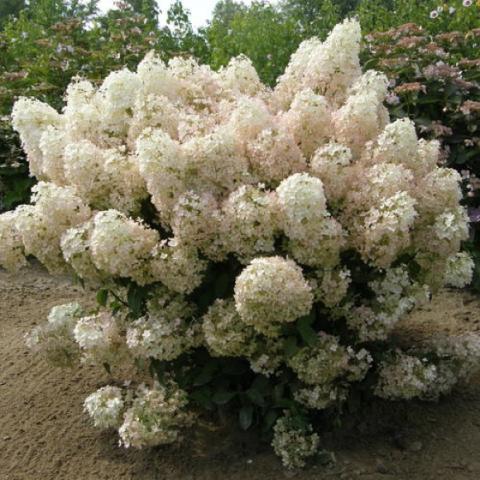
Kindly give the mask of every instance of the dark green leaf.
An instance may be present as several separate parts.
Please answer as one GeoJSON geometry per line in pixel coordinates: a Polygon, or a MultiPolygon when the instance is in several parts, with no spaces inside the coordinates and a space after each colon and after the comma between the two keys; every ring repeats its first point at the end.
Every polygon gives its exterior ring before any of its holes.
{"type": "Polygon", "coordinates": [[[273,409],[272,409],[267,412],[267,413],[264,418],[263,423],[263,429],[264,431],[268,431],[272,428],[276,421],[279,416],[279,412],[273,409]]]}
{"type": "Polygon", "coordinates": [[[242,407],[239,412],[239,423],[242,429],[246,430],[252,425],[253,421],[253,413],[254,411],[253,406],[249,405],[242,407]]]}
{"type": "Polygon", "coordinates": [[[275,402],[279,402],[283,397],[285,389],[285,385],[283,384],[276,384],[273,391],[273,397],[275,402]]]}
{"type": "Polygon", "coordinates": [[[300,348],[299,347],[297,343],[297,338],[294,336],[289,336],[291,337],[287,337],[284,343],[284,351],[285,355],[287,358],[291,357],[297,353],[300,348]]]}
{"type": "Polygon", "coordinates": [[[227,375],[231,375],[236,376],[246,373],[248,369],[248,365],[243,361],[239,359],[229,359],[225,361],[222,367],[222,371],[227,375]]]}
{"type": "Polygon", "coordinates": [[[127,296],[127,302],[130,309],[134,317],[138,317],[142,315],[143,308],[146,297],[146,290],[143,288],[135,284],[131,284],[127,296]]]}
{"type": "Polygon", "coordinates": [[[295,406],[295,402],[294,401],[289,399],[284,398],[275,402],[275,405],[276,407],[285,408],[289,409],[294,407],[295,406]]]}
{"type": "Polygon", "coordinates": [[[263,375],[258,375],[254,380],[251,386],[251,389],[260,392],[265,395],[269,392],[270,388],[270,383],[267,377],[263,375]]]}
{"type": "Polygon", "coordinates": [[[223,405],[227,403],[231,400],[236,396],[236,392],[221,391],[217,391],[213,396],[212,399],[215,404],[219,405],[223,405]]]}
{"type": "Polygon", "coordinates": [[[311,327],[312,319],[311,315],[298,319],[297,325],[297,329],[300,335],[305,343],[310,346],[314,346],[318,340],[318,336],[314,329],[311,327]]]}
{"type": "Polygon", "coordinates": [[[213,379],[215,374],[217,370],[217,363],[214,361],[209,361],[203,368],[199,375],[194,379],[194,386],[200,386],[209,383],[213,379]]]}
{"type": "Polygon", "coordinates": [[[220,298],[224,298],[227,293],[230,287],[230,283],[231,275],[229,275],[226,271],[225,273],[221,273],[216,279],[214,285],[214,287],[215,297],[220,298]]]}
{"type": "Polygon", "coordinates": [[[165,363],[157,359],[153,358],[151,358],[150,363],[150,374],[157,377],[158,381],[162,383],[164,379],[165,371],[165,363]]]}
{"type": "Polygon", "coordinates": [[[253,389],[250,389],[245,392],[248,398],[255,404],[260,406],[264,406],[265,404],[264,395],[263,397],[262,393],[257,390],[253,389]]]}
{"type": "Polygon", "coordinates": [[[211,399],[212,398],[212,394],[211,390],[207,387],[203,387],[196,390],[190,394],[190,399],[192,400],[200,406],[208,410],[211,410],[215,407],[211,399]]]}
{"type": "Polygon", "coordinates": [[[96,297],[98,304],[104,307],[106,306],[109,292],[107,289],[102,289],[97,292],[96,297]]]}

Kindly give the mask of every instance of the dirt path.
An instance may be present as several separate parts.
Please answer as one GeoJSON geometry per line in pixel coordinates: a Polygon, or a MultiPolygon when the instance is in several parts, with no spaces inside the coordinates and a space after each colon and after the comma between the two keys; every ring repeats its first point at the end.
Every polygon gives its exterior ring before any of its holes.
{"type": "MultiPolygon", "coordinates": [[[[38,268],[31,268],[16,277],[0,271],[0,480],[101,480],[105,479],[166,480],[243,480],[250,479],[275,480],[294,476],[302,480],[324,479],[475,480],[480,479],[480,379],[460,388],[450,397],[437,404],[414,404],[408,408],[401,404],[377,404],[365,413],[363,421],[338,433],[324,433],[324,445],[335,450],[337,459],[335,466],[328,468],[317,466],[302,472],[285,472],[267,446],[260,444],[250,435],[210,428],[198,428],[181,446],[142,451],[125,450],[118,447],[116,437],[108,433],[101,433],[90,426],[81,408],[85,396],[108,381],[107,375],[86,367],[72,372],[51,368],[27,351],[22,336],[35,325],[44,322],[48,311],[53,305],[85,297],[85,293],[70,284],[67,279],[53,279],[38,268]]],[[[433,318],[443,328],[480,330],[480,300],[468,294],[445,292],[427,309],[415,316],[414,323],[424,330],[433,318]]]]}

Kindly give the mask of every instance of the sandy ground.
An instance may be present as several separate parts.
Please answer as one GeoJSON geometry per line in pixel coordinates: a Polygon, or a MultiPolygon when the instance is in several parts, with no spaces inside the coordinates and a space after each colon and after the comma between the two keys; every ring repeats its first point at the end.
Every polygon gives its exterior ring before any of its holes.
{"type": "MultiPolygon", "coordinates": [[[[337,462],[331,467],[315,466],[300,472],[285,472],[269,447],[256,441],[254,436],[222,428],[196,428],[181,446],[141,451],[125,450],[118,447],[116,437],[110,433],[101,433],[91,426],[82,410],[82,403],[86,395],[109,381],[107,375],[86,367],[73,372],[50,368],[27,350],[22,337],[35,325],[44,322],[49,310],[53,305],[87,297],[80,288],[71,285],[67,279],[52,279],[37,266],[15,276],[0,271],[0,480],[92,480],[113,479],[164,480],[235,480],[256,479],[269,480],[295,477],[301,480],[325,479],[474,480],[480,479],[480,378],[458,388],[453,395],[436,404],[415,403],[407,408],[404,404],[379,403],[371,406],[361,419],[338,431],[324,434],[322,440],[325,446],[335,450],[337,462]]],[[[409,321],[415,328],[427,335],[433,320],[441,329],[480,330],[480,300],[467,293],[445,291],[433,303],[409,321]]]]}

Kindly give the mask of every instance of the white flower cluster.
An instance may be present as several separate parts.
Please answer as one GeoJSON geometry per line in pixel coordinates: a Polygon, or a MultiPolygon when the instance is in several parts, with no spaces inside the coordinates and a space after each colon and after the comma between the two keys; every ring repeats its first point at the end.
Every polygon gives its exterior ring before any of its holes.
{"type": "Polygon", "coordinates": [[[83,316],[76,324],[73,331],[74,337],[82,352],[82,361],[97,365],[101,365],[106,364],[111,365],[120,364],[127,357],[123,329],[118,318],[108,312],[104,311],[95,315],[83,316]]]}
{"type": "Polygon", "coordinates": [[[344,305],[345,315],[349,327],[356,331],[360,341],[385,340],[398,322],[402,318],[414,308],[427,302],[430,297],[430,291],[427,285],[420,284],[411,279],[405,267],[388,268],[382,278],[372,281],[368,285],[375,295],[372,300],[366,301],[361,305],[354,307],[350,304],[344,305]]]}
{"type": "Polygon", "coordinates": [[[255,336],[255,332],[253,328],[242,321],[236,309],[233,301],[228,301],[219,299],[209,308],[208,312],[204,315],[202,324],[205,341],[213,356],[229,356],[233,357],[242,356],[249,356],[250,352],[254,346],[253,340],[255,336]]]}
{"type": "Polygon", "coordinates": [[[370,366],[372,359],[368,352],[363,349],[355,353],[351,347],[346,348],[340,345],[337,338],[330,335],[325,334],[320,336],[317,343],[312,347],[304,347],[288,360],[288,364],[297,375],[299,379],[308,385],[329,385],[335,380],[342,376],[351,381],[359,381],[364,377],[370,366]]]}
{"type": "Polygon", "coordinates": [[[0,215],[0,244],[3,248],[0,248],[0,265],[11,271],[17,271],[27,263],[24,255],[24,246],[20,234],[16,228],[16,220],[17,216],[15,212],[8,212],[0,215]]]}
{"type": "MultiPolygon", "coordinates": [[[[405,314],[429,298],[430,292],[444,285],[463,286],[471,279],[472,261],[460,248],[468,235],[468,217],[461,203],[460,175],[438,165],[439,143],[417,139],[413,122],[405,119],[390,123],[384,101],[387,94],[387,77],[374,71],[361,72],[359,60],[360,25],[353,19],[336,26],[324,43],[317,39],[303,42],[273,90],[262,84],[250,61],[241,55],[217,72],[190,59],[174,58],[167,65],[151,52],[133,73],[126,69],[110,74],[99,88],[79,78],[68,87],[65,109],[60,113],[37,100],[19,99],[11,115],[28,157],[31,173],[39,179],[30,204],[0,216],[0,266],[14,270],[25,264],[27,256],[35,256],[52,271],[72,271],[84,281],[109,290],[123,289],[123,299],[115,298],[115,313],[65,314],[65,326],[49,325],[36,330],[29,343],[43,347],[51,358],[80,358],[89,363],[118,365],[126,359],[134,365],[180,362],[204,346],[213,357],[242,357],[255,373],[267,375],[273,383],[285,372],[296,377],[292,396],[307,408],[323,408],[345,399],[349,384],[361,381],[374,365],[367,342],[387,342],[394,327],[405,314]]],[[[144,446],[175,440],[186,402],[184,393],[159,386],[151,390],[141,387],[127,409],[120,430],[123,445],[144,446]]],[[[435,371],[412,354],[396,354],[381,364],[378,393],[392,399],[402,390],[405,397],[425,396],[435,371]]],[[[276,423],[274,446],[287,465],[301,465],[319,441],[308,429],[296,428],[290,419],[276,423]]],[[[86,407],[98,425],[113,424],[120,407],[118,391],[110,389],[92,397],[86,407]]],[[[456,351],[457,364],[471,362],[456,351]]],[[[462,368],[442,369],[460,377],[462,368]]]]}
{"type": "Polygon", "coordinates": [[[443,394],[448,393],[458,382],[469,378],[480,370],[480,339],[478,335],[473,333],[460,334],[462,335],[448,337],[439,335],[432,338],[421,347],[414,349],[409,353],[405,353],[398,350],[392,355],[381,363],[379,367],[379,380],[374,393],[381,397],[389,399],[410,399],[415,397],[428,400],[436,400],[443,394]]]}
{"type": "Polygon", "coordinates": [[[157,383],[151,389],[142,383],[136,390],[122,391],[120,387],[110,386],[103,387],[87,397],[84,403],[85,409],[92,419],[95,426],[102,429],[114,428],[119,430],[120,443],[127,447],[139,448],[149,446],[172,443],[178,439],[182,429],[191,422],[191,415],[184,411],[187,401],[186,393],[173,382],[170,382],[164,386],[157,383]]]}
{"type": "Polygon", "coordinates": [[[311,308],[313,300],[313,295],[310,287],[304,278],[301,269],[292,261],[277,257],[261,257],[253,260],[241,273],[236,280],[235,289],[235,302],[236,308],[241,318],[247,325],[251,325],[256,331],[270,337],[274,337],[280,335],[280,327],[282,323],[292,322],[300,317],[308,314],[311,308]]]}
{"type": "Polygon", "coordinates": [[[447,262],[444,281],[446,285],[459,288],[466,287],[472,280],[474,265],[473,259],[465,252],[461,252],[456,254],[455,254],[448,257],[447,262]]]}
{"type": "Polygon", "coordinates": [[[34,328],[26,337],[26,343],[28,347],[35,351],[41,352],[48,362],[56,366],[72,366],[76,360],[80,357],[80,351],[79,347],[75,341],[74,332],[75,326],[84,313],[81,307],[78,303],[71,303],[53,307],[48,316],[48,320],[46,324],[34,328]]]}
{"type": "Polygon", "coordinates": [[[319,442],[319,438],[318,434],[314,433],[311,425],[297,425],[295,421],[292,417],[285,415],[277,420],[273,429],[274,431],[272,446],[275,452],[281,459],[284,466],[291,469],[304,467],[306,464],[306,459],[313,456],[318,452],[319,442]]]}
{"type": "Polygon", "coordinates": [[[87,314],[77,302],[53,307],[49,313],[47,323],[34,328],[26,337],[26,342],[28,347],[43,354],[47,361],[53,365],[62,366],[73,366],[78,360],[95,365],[119,365],[130,359],[125,339],[125,328],[119,314],[115,316],[105,310],[92,315],[87,314]]]}
{"type": "Polygon", "coordinates": [[[342,402],[346,400],[347,394],[347,390],[339,385],[325,384],[321,384],[298,389],[294,394],[294,397],[296,401],[310,409],[323,410],[337,402],[342,402]]]}
{"type": "Polygon", "coordinates": [[[391,359],[383,362],[380,366],[380,378],[375,390],[375,394],[383,398],[390,399],[404,399],[408,400],[417,397],[424,397],[432,388],[437,380],[437,367],[424,359],[397,351],[391,359]]]}
{"type": "Polygon", "coordinates": [[[191,415],[183,411],[188,402],[186,393],[175,384],[170,383],[164,386],[157,384],[152,390],[142,385],[138,388],[131,405],[126,411],[119,432],[121,443],[126,447],[142,448],[142,447],[173,443],[178,439],[181,432],[181,428],[186,426],[190,423],[191,415]]]}
{"type": "Polygon", "coordinates": [[[126,343],[134,357],[145,358],[151,357],[160,360],[169,361],[173,360],[191,348],[201,343],[199,324],[188,324],[194,309],[188,303],[182,295],[174,294],[163,287],[157,289],[148,304],[148,314],[136,320],[128,327],[126,335],[126,343]]]}
{"type": "Polygon", "coordinates": [[[84,408],[93,420],[95,426],[102,429],[117,428],[121,425],[121,417],[124,407],[124,401],[122,397],[122,392],[119,387],[109,386],[101,388],[87,397],[84,402],[84,408]]]}

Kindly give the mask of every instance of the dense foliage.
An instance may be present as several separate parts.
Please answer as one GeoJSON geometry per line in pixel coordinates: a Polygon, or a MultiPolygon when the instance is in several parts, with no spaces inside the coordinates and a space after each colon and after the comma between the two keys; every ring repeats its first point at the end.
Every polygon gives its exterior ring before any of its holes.
{"type": "Polygon", "coordinates": [[[286,467],[301,467],[320,450],[317,429],[360,393],[388,399],[437,399],[480,367],[480,337],[472,333],[436,336],[423,342],[399,341],[394,332],[400,321],[442,286],[464,287],[472,278],[473,261],[461,248],[468,235],[468,215],[462,205],[461,175],[441,165],[439,141],[418,138],[413,121],[403,117],[391,123],[384,102],[388,93],[388,77],[371,69],[362,74],[359,58],[361,36],[359,23],[350,19],[336,26],[324,42],[314,37],[301,43],[273,90],[261,81],[250,59],[239,55],[218,72],[189,58],[175,57],[166,63],[151,51],[134,70],[112,71],[98,87],[86,80],[74,79],[66,91],[66,105],[61,114],[46,103],[23,97],[15,103],[12,118],[28,158],[30,170],[38,179],[31,204],[0,215],[0,265],[13,270],[23,267],[29,254],[36,257],[53,273],[69,272],[97,290],[99,309],[89,312],[76,303],[53,307],[47,323],[32,330],[27,343],[55,365],[74,366],[78,361],[105,367],[118,381],[98,390],[85,399],[85,408],[99,428],[116,428],[123,446],[136,448],[176,442],[199,414],[221,408],[236,414],[242,427],[261,426],[286,467]]]}

